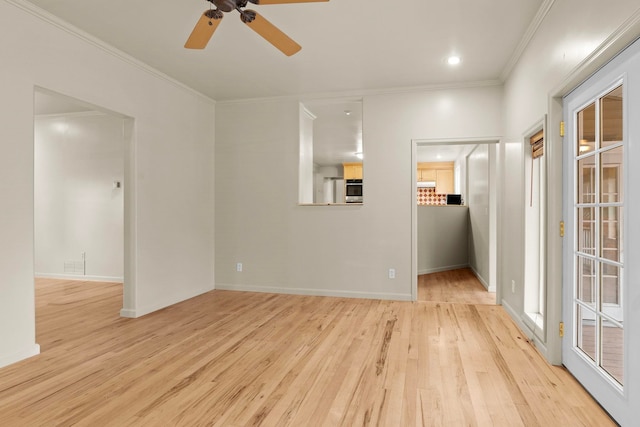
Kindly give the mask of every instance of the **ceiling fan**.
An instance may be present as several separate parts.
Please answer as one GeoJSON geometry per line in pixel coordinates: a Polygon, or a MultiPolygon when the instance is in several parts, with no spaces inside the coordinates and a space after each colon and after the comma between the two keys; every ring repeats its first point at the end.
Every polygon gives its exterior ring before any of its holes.
{"type": "Polygon", "coordinates": [[[204,49],[224,16],[223,12],[229,12],[236,10],[240,13],[240,17],[243,22],[278,49],[288,56],[295,54],[301,49],[300,45],[255,11],[248,9],[244,9],[248,2],[258,5],[276,4],[300,3],[330,1],[328,0],[207,0],[215,6],[215,9],[211,8],[203,13],[193,30],[186,43],[184,48],[195,49],[204,49]]]}

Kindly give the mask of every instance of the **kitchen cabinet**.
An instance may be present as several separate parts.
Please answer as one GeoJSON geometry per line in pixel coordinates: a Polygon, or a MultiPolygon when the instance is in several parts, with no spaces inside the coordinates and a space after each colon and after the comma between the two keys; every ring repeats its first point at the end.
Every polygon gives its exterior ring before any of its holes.
{"type": "Polygon", "coordinates": [[[417,166],[417,182],[436,182],[436,188],[435,192],[438,194],[449,194],[454,192],[454,162],[419,162],[417,166]]]}
{"type": "Polygon", "coordinates": [[[363,179],[363,168],[361,162],[356,162],[352,163],[343,163],[343,171],[345,180],[350,179],[363,179]]]}
{"type": "Polygon", "coordinates": [[[454,191],[454,176],[453,169],[448,170],[436,170],[436,194],[452,194],[454,191]]]}
{"type": "Polygon", "coordinates": [[[417,178],[418,182],[424,182],[435,181],[436,179],[436,169],[418,168],[417,178]]]}

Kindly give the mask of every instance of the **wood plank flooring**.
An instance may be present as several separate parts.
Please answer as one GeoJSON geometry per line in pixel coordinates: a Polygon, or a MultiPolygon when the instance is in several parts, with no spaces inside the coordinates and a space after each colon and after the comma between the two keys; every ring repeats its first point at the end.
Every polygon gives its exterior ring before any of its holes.
{"type": "Polygon", "coordinates": [[[470,268],[459,269],[427,274],[418,276],[418,301],[442,302],[476,304],[496,304],[496,292],[487,292],[487,290],[476,277],[470,268]]]}
{"type": "Polygon", "coordinates": [[[37,281],[37,338],[43,354],[0,370],[0,426],[342,426],[606,426],[615,424],[583,389],[563,368],[549,366],[527,341],[501,307],[493,305],[427,302],[402,302],[214,291],[138,319],[119,318],[122,294],[121,285],[84,282],[37,281]]]}

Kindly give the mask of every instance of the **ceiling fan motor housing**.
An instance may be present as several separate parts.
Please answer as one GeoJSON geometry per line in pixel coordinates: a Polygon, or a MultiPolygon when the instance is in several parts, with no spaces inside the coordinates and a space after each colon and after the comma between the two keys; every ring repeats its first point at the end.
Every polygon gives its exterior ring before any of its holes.
{"type": "Polygon", "coordinates": [[[207,0],[210,2],[215,5],[218,9],[224,12],[230,12],[234,10],[238,7],[244,7],[237,4],[244,2],[246,6],[246,1],[244,0],[207,0]]]}
{"type": "Polygon", "coordinates": [[[223,14],[220,10],[216,9],[206,10],[205,15],[210,19],[218,20],[223,18],[223,14]]]}

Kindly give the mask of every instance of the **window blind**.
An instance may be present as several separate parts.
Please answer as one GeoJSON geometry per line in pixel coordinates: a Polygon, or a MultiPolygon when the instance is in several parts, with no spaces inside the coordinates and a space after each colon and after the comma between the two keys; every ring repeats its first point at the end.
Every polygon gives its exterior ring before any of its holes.
{"type": "Polygon", "coordinates": [[[541,130],[534,135],[530,137],[530,142],[532,150],[532,158],[535,159],[542,156],[544,153],[544,137],[543,130],[541,130]]]}

